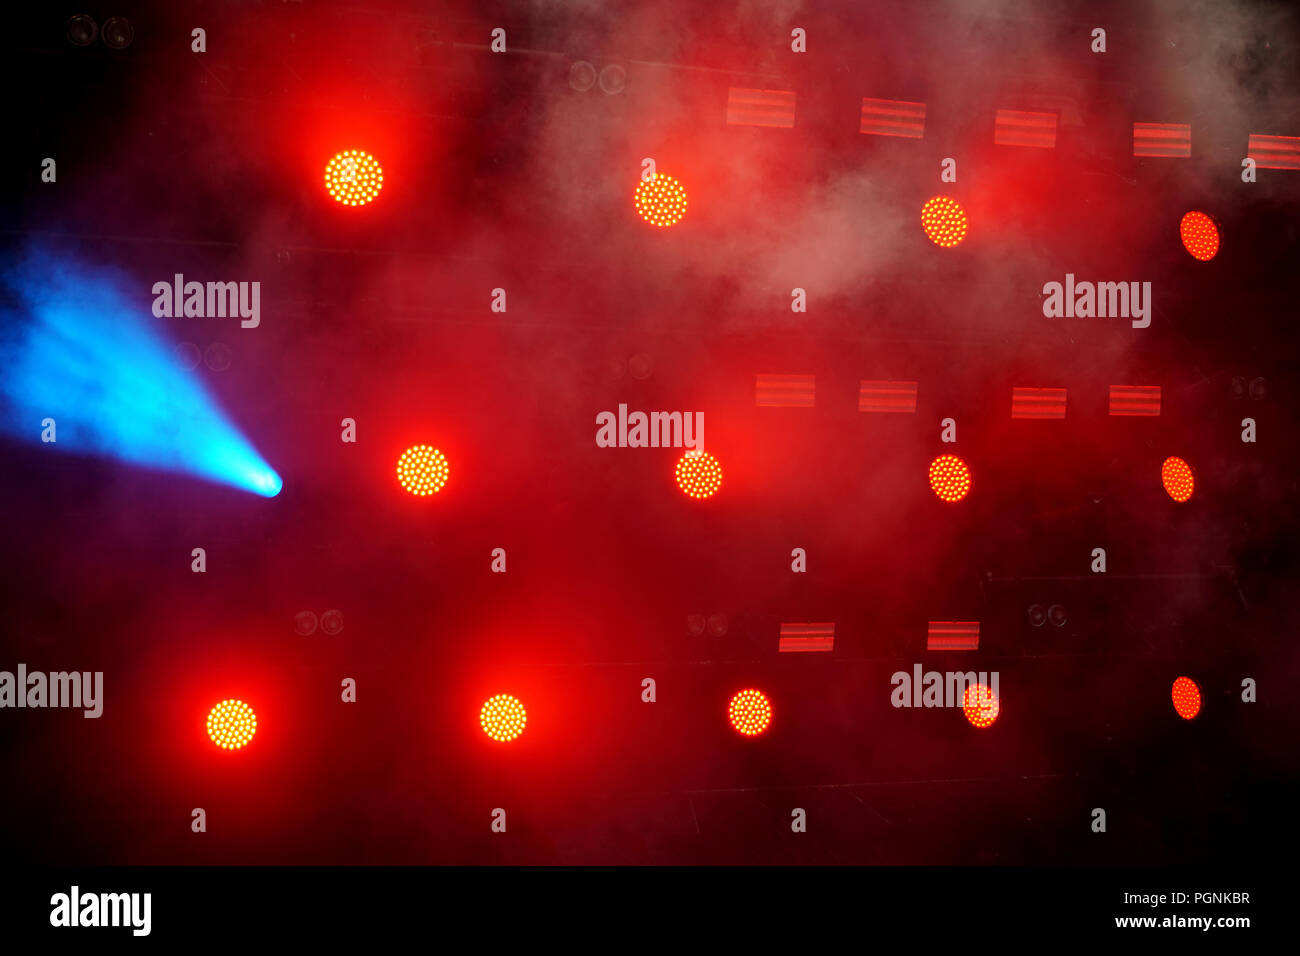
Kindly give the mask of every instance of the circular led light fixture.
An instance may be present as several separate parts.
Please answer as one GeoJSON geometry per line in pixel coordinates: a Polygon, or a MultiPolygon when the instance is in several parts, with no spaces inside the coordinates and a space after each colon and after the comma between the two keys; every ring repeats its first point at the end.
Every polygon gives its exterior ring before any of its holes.
{"type": "Polygon", "coordinates": [[[207,719],[207,733],[211,740],[219,747],[227,750],[240,749],[250,742],[256,731],[256,718],[251,707],[240,700],[228,699],[222,701],[212,708],[207,719]]]}
{"type": "Polygon", "coordinates": [[[484,703],[480,713],[480,723],[484,733],[495,741],[506,742],[516,739],[523,731],[526,723],[526,715],[524,707],[518,699],[508,694],[499,694],[490,698],[484,703]]]}
{"type": "Polygon", "coordinates": [[[921,212],[921,221],[926,235],[934,244],[943,248],[950,248],[962,242],[967,232],[968,222],[964,209],[958,201],[950,197],[936,196],[925,202],[921,212]]]}
{"type": "Polygon", "coordinates": [[[971,473],[964,461],[955,455],[941,455],[932,461],[929,468],[929,479],[932,490],[941,500],[951,503],[962,500],[968,493],[971,487],[971,473]]]}
{"type": "Polygon", "coordinates": [[[413,495],[422,497],[437,493],[445,485],[449,475],[449,467],[446,457],[437,449],[427,445],[418,445],[410,448],[401,455],[396,467],[397,477],[403,488],[413,495]]]}
{"type": "Polygon", "coordinates": [[[324,178],[326,189],[335,200],[344,205],[353,206],[365,205],[377,197],[383,185],[383,171],[374,157],[363,151],[354,149],[338,153],[330,160],[325,169],[324,178]]]}
{"type": "Polygon", "coordinates": [[[676,481],[683,493],[692,498],[705,499],[712,497],[719,490],[722,480],[722,470],[720,464],[708,452],[687,452],[676,464],[676,481]]]}
{"type": "Polygon", "coordinates": [[[756,736],[764,732],[770,724],[772,713],[770,703],[763,693],[754,689],[745,689],[732,696],[728,709],[728,717],[734,729],[744,736],[756,736]]]}
{"type": "Polygon", "coordinates": [[[684,215],[687,205],[686,193],[682,185],[672,177],[658,172],[651,179],[639,182],[635,194],[635,206],[638,213],[645,221],[658,227],[669,227],[680,221],[684,215]]]}

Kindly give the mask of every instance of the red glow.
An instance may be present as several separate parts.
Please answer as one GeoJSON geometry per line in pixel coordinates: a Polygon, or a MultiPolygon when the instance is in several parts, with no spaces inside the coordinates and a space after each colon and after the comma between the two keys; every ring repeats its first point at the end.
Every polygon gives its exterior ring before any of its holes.
{"type": "Polygon", "coordinates": [[[449,473],[449,468],[446,458],[439,450],[426,445],[416,445],[404,452],[397,464],[397,475],[402,487],[413,495],[425,496],[437,493],[446,483],[449,473]]]}
{"type": "Polygon", "coordinates": [[[921,221],[927,237],[938,246],[946,248],[955,246],[963,240],[966,234],[968,225],[966,214],[959,201],[945,196],[936,196],[926,202],[921,212],[921,221]]]}
{"type": "Polygon", "coordinates": [[[256,718],[251,707],[240,700],[228,699],[222,701],[212,708],[207,719],[207,733],[214,743],[223,750],[240,749],[250,742],[256,731],[256,718]]]}
{"type": "Polygon", "coordinates": [[[660,173],[647,180],[639,183],[635,193],[635,205],[638,213],[645,221],[659,227],[669,227],[680,221],[685,212],[687,204],[686,193],[682,185],[672,177],[660,173]]]}
{"type": "Polygon", "coordinates": [[[762,692],[752,689],[746,689],[735,694],[729,703],[728,714],[732,726],[741,734],[747,736],[755,736],[765,731],[770,724],[772,713],[769,701],[762,692]]]}
{"type": "Polygon", "coordinates": [[[991,726],[996,720],[1000,712],[1000,701],[997,695],[987,686],[982,683],[966,687],[963,697],[963,711],[966,718],[974,727],[982,729],[991,726]]]}
{"type": "Polygon", "coordinates": [[[334,199],[344,205],[355,206],[367,204],[377,197],[383,185],[383,172],[377,161],[369,154],[356,149],[340,152],[327,163],[324,175],[326,189],[334,199]]]}
{"type": "Polygon", "coordinates": [[[1175,502],[1186,502],[1192,496],[1194,489],[1194,475],[1189,464],[1178,456],[1171,456],[1165,460],[1162,466],[1161,475],[1162,482],[1166,491],[1175,502]]]}
{"type": "Polygon", "coordinates": [[[1202,700],[1200,689],[1194,680],[1185,676],[1179,676],[1172,685],[1171,696],[1174,708],[1180,717],[1186,720],[1190,720],[1196,717],[1200,711],[1202,700]]]}
{"type": "Polygon", "coordinates": [[[480,713],[480,722],[483,730],[489,737],[500,742],[507,742],[515,739],[523,732],[526,721],[525,709],[519,699],[507,694],[498,694],[485,701],[480,713]]]}
{"type": "Polygon", "coordinates": [[[678,462],[676,468],[676,480],[679,487],[689,498],[706,499],[712,496],[720,487],[722,479],[722,470],[720,464],[708,452],[687,452],[678,462]]]}
{"type": "Polygon", "coordinates": [[[1180,225],[1180,235],[1183,245],[1192,256],[1201,261],[1208,261],[1214,258],[1220,247],[1220,230],[1211,216],[1199,211],[1189,211],[1182,218],[1180,225]]]}
{"type": "Polygon", "coordinates": [[[962,459],[953,455],[942,455],[933,460],[929,468],[929,479],[932,490],[942,501],[955,502],[962,500],[969,492],[971,485],[971,472],[962,459]]]}

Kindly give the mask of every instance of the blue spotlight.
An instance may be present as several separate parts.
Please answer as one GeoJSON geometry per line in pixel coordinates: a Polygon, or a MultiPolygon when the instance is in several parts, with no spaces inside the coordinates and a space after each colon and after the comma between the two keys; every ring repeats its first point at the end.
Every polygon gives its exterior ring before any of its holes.
{"type": "Polygon", "coordinates": [[[4,317],[5,334],[0,346],[0,390],[9,406],[0,427],[21,440],[40,441],[44,419],[54,420],[55,449],[114,458],[132,464],[187,474],[272,498],[280,492],[283,481],[232,423],[196,378],[179,368],[153,326],[149,304],[134,304],[120,292],[120,277],[37,252],[5,276],[6,291],[18,305],[18,314],[4,317]]]}

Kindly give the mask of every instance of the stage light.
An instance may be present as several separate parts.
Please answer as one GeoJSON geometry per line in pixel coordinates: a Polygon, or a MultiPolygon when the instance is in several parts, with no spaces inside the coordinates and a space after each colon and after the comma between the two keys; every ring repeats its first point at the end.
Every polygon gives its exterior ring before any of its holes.
{"type": "Polygon", "coordinates": [[[417,445],[406,450],[399,459],[396,469],[398,479],[404,489],[413,495],[424,496],[434,494],[441,490],[448,478],[449,470],[447,459],[439,450],[426,445],[417,445]]]}
{"type": "Polygon", "coordinates": [[[252,709],[248,704],[236,699],[225,699],[212,708],[207,719],[207,732],[211,740],[222,749],[240,749],[250,742],[256,731],[256,718],[252,709]]]}
{"type": "Polygon", "coordinates": [[[1189,211],[1182,218],[1180,225],[1180,234],[1181,240],[1188,253],[1198,260],[1207,261],[1213,259],[1219,250],[1221,240],[1220,231],[1214,219],[1206,213],[1198,211],[1189,211]]]}
{"type": "Polygon", "coordinates": [[[595,66],[587,61],[576,61],[571,65],[569,73],[569,84],[576,91],[583,92],[590,90],[597,82],[597,72],[595,66]]]}
{"type": "Polygon", "coordinates": [[[747,736],[755,736],[764,732],[770,724],[772,711],[768,700],[764,694],[755,689],[745,689],[732,696],[728,710],[729,719],[733,727],[741,734],[747,736]]]}
{"type": "Polygon", "coordinates": [[[105,45],[112,49],[123,49],[130,45],[134,36],[134,29],[125,17],[115,16],[106,20],[102,29],[102,35],[105,45]]]}
{"type": "Polygon", "coordinates": [[[480,723],[484,732],[491,738],[500,742],[507,742],[515,739],[523,732],[526,721],[525,709],[518,699],[508,694],[499,694],[487,699],[480,712],[480,723]]]}
{"type": "Polygon", "coordinates": [[[952,503],[962,500],[969,492],[971,485],[971,474],[968,467],[959,457],[952,455],[942,455],[932,461],[929,468],[929,479],[932,490],[943,501],[952,503]]]}
{"type": "Polygon", "coordinates": [[[1180,717],[1186,720],[1190,720],[1196,717],[1200,711],[1202,700],[1200,689],[1194,680],[1185,676],[1180,676],[1174,681],[1171,691],[1171,697],[1174,708],[1180,717]]]}
{"type": "Polygon", "coordinates": [[[353,149],[341,152],[333,157],[326,166],[324,178],[327,191],[337,201],[345,205],[354,206],[367,204],[376,198],[383,186],[383,170],[373,156],[360,150],[353,149]]]}
{"type": "Polygon", "coordinates": [[[782,128],[794,128],[796,93],[792,91],[753,89],[730,87],[728,93],[726,120],[728,125],[737,125],[782,128]]]}
{"type": "Polygon", "coordinates": [[[959,201],[945,196],[936,196],[925,202],[921,212],[921,221],[927,237],[936,245],[945,248],[956,246],[965,238],[968,224],[966,215],[959,201]]]}
{"type": "Polygon", "coordinates": [[[28,424],[48,418],[57,424],[57,441],[41,445],[43,451],[102,457],[140,467],[197,477],[270,497],[280,491],[283,482],[197,379],[180,366],[174,347],[140,308],[137,282],[64,254],[34,251],[5,273],[0,297],[12,306],[0,309],[0,323],[7,331],[0,339],[0,403],[6,406],[0,430],[24,441],[39,442],[42,434],[28,424]]]}
{"type": "Polygon", "coordinates": [[[1178,456],[1170,456],[1163,462],[1161,473],[1162,482],[1166,491],[1174,501],[1182,503],[1190,499],[1194,490],[1194,474],[1189,464],[1178,456]]]}
{"type": "Polygon", "coordinates": [[[1000,712],[1000,701],[997,695],[985,684],[976,684],[966,687],[963,696],[963,712],[967,720],[976,728],[987,728],[995,722],[1000,712]]]}
{"type": "Polygon", "coordinates": [[[645,221],[659,227],[672,226],[681,220],[686,210],[687,202],[685,190],[679,182],[672,177],[658,172],[651,179],[639,182],[635,194],[635,206],[638,213],[645,221]]]}
{"type": "Polygon", "coordinates": [[[66,29],[66,35],[69,42],[76,46],[83,47],[88,46],[95,41],[98,30],[96,22],[93,18],[85,14],[78,14],[71,17],[68,21],[66,29]]]}
{"type": "Polygon", "coordinates": [[[722,470],[720,464],[708,452],[686,452],[676,465],[676,480],[679,487],[686,495],[696,499],[707,499],[717,492],[722,482],[722,470]]]}
{"type": "Polygon", "coordinates": [[[922,103],[868,98],[863,98],[860,114],[860,133],[866,134],[919,139],[923,138],[926,118],[926,104],[922,103]]]}

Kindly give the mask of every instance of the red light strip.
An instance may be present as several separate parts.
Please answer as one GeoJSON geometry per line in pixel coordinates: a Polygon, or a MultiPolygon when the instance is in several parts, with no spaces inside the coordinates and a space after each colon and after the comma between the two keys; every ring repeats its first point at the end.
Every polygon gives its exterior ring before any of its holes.
{"type": "Polygon", "coordinates": [[[755,405],[762,407],[813,407],[815,403],[815,375],[797,375],[763,374],[756,375],[756,392],[755,405]]]}
{"type": "Polygon", "coordinates": [[[783,653],[798,652],[828,652],[833,651],[835,623],[782,623],[780,631],[779,652],[783,653]]]}
{"type": "Polygon", "coordinates": [[[1250,134],[1248,144],[1248,156],[1254,160],[1259,168],[1279,169],[1300,169],[1300,137],[1278,136],[1259,134],[1250,134]]]}
{"type": "Polygon", "coordinates": [[[734,125],[785,128],[794,128],[796,94],[790,91],[729,88],[727,111],[727,124],[734,125]]]}
{"type": "Polygon", "coordinates": [[[926,111],[926,104],[922,103],[863,98],[860,120],[860,132],[866,134],[921,139],[924,134],[926,111]]]}
{"type": "Polygon", "coordinates": [[[860,381],[859,412],[907,413],[915,413],[917,404],[918,383],[898,381],[864,381],[860,381]]]}
{"type": "Polygon", "coordinates": [[[978,649],[980,623],[973,622],[930,621],[928,631],[927,650],[932,651],[954,650],[961,651],[973,651],[978,649]]]}
{"type": "Polygon", "coordinates": [[[995,144],[1000,145],[1046,148],[1055,148],[1058,118],[1054,113],[1027,112],[1008,110],[997,110],[995,118],[995,144]]]}
{"type": "Polygon", "coordinates": [[[1066,412],[1067,392],[1066,388],[1045,388],[1013,387],[1011,418],[1016,419],[1064,419],[1066,412]]]}
{"type": "Polygon", "coordinates": [[[1186,124],[1133,123],[1133,156],[1141,157],[1189,158],[1191,154],[1191,126],[1186,124]]]}
{"type": "Polygon", "coordinates": [[[1133,386],[1111,385],[1109,393],[1109,414],[1113,416],[1159,416],[1161,411],[1161,386],[1133,386]]]}

